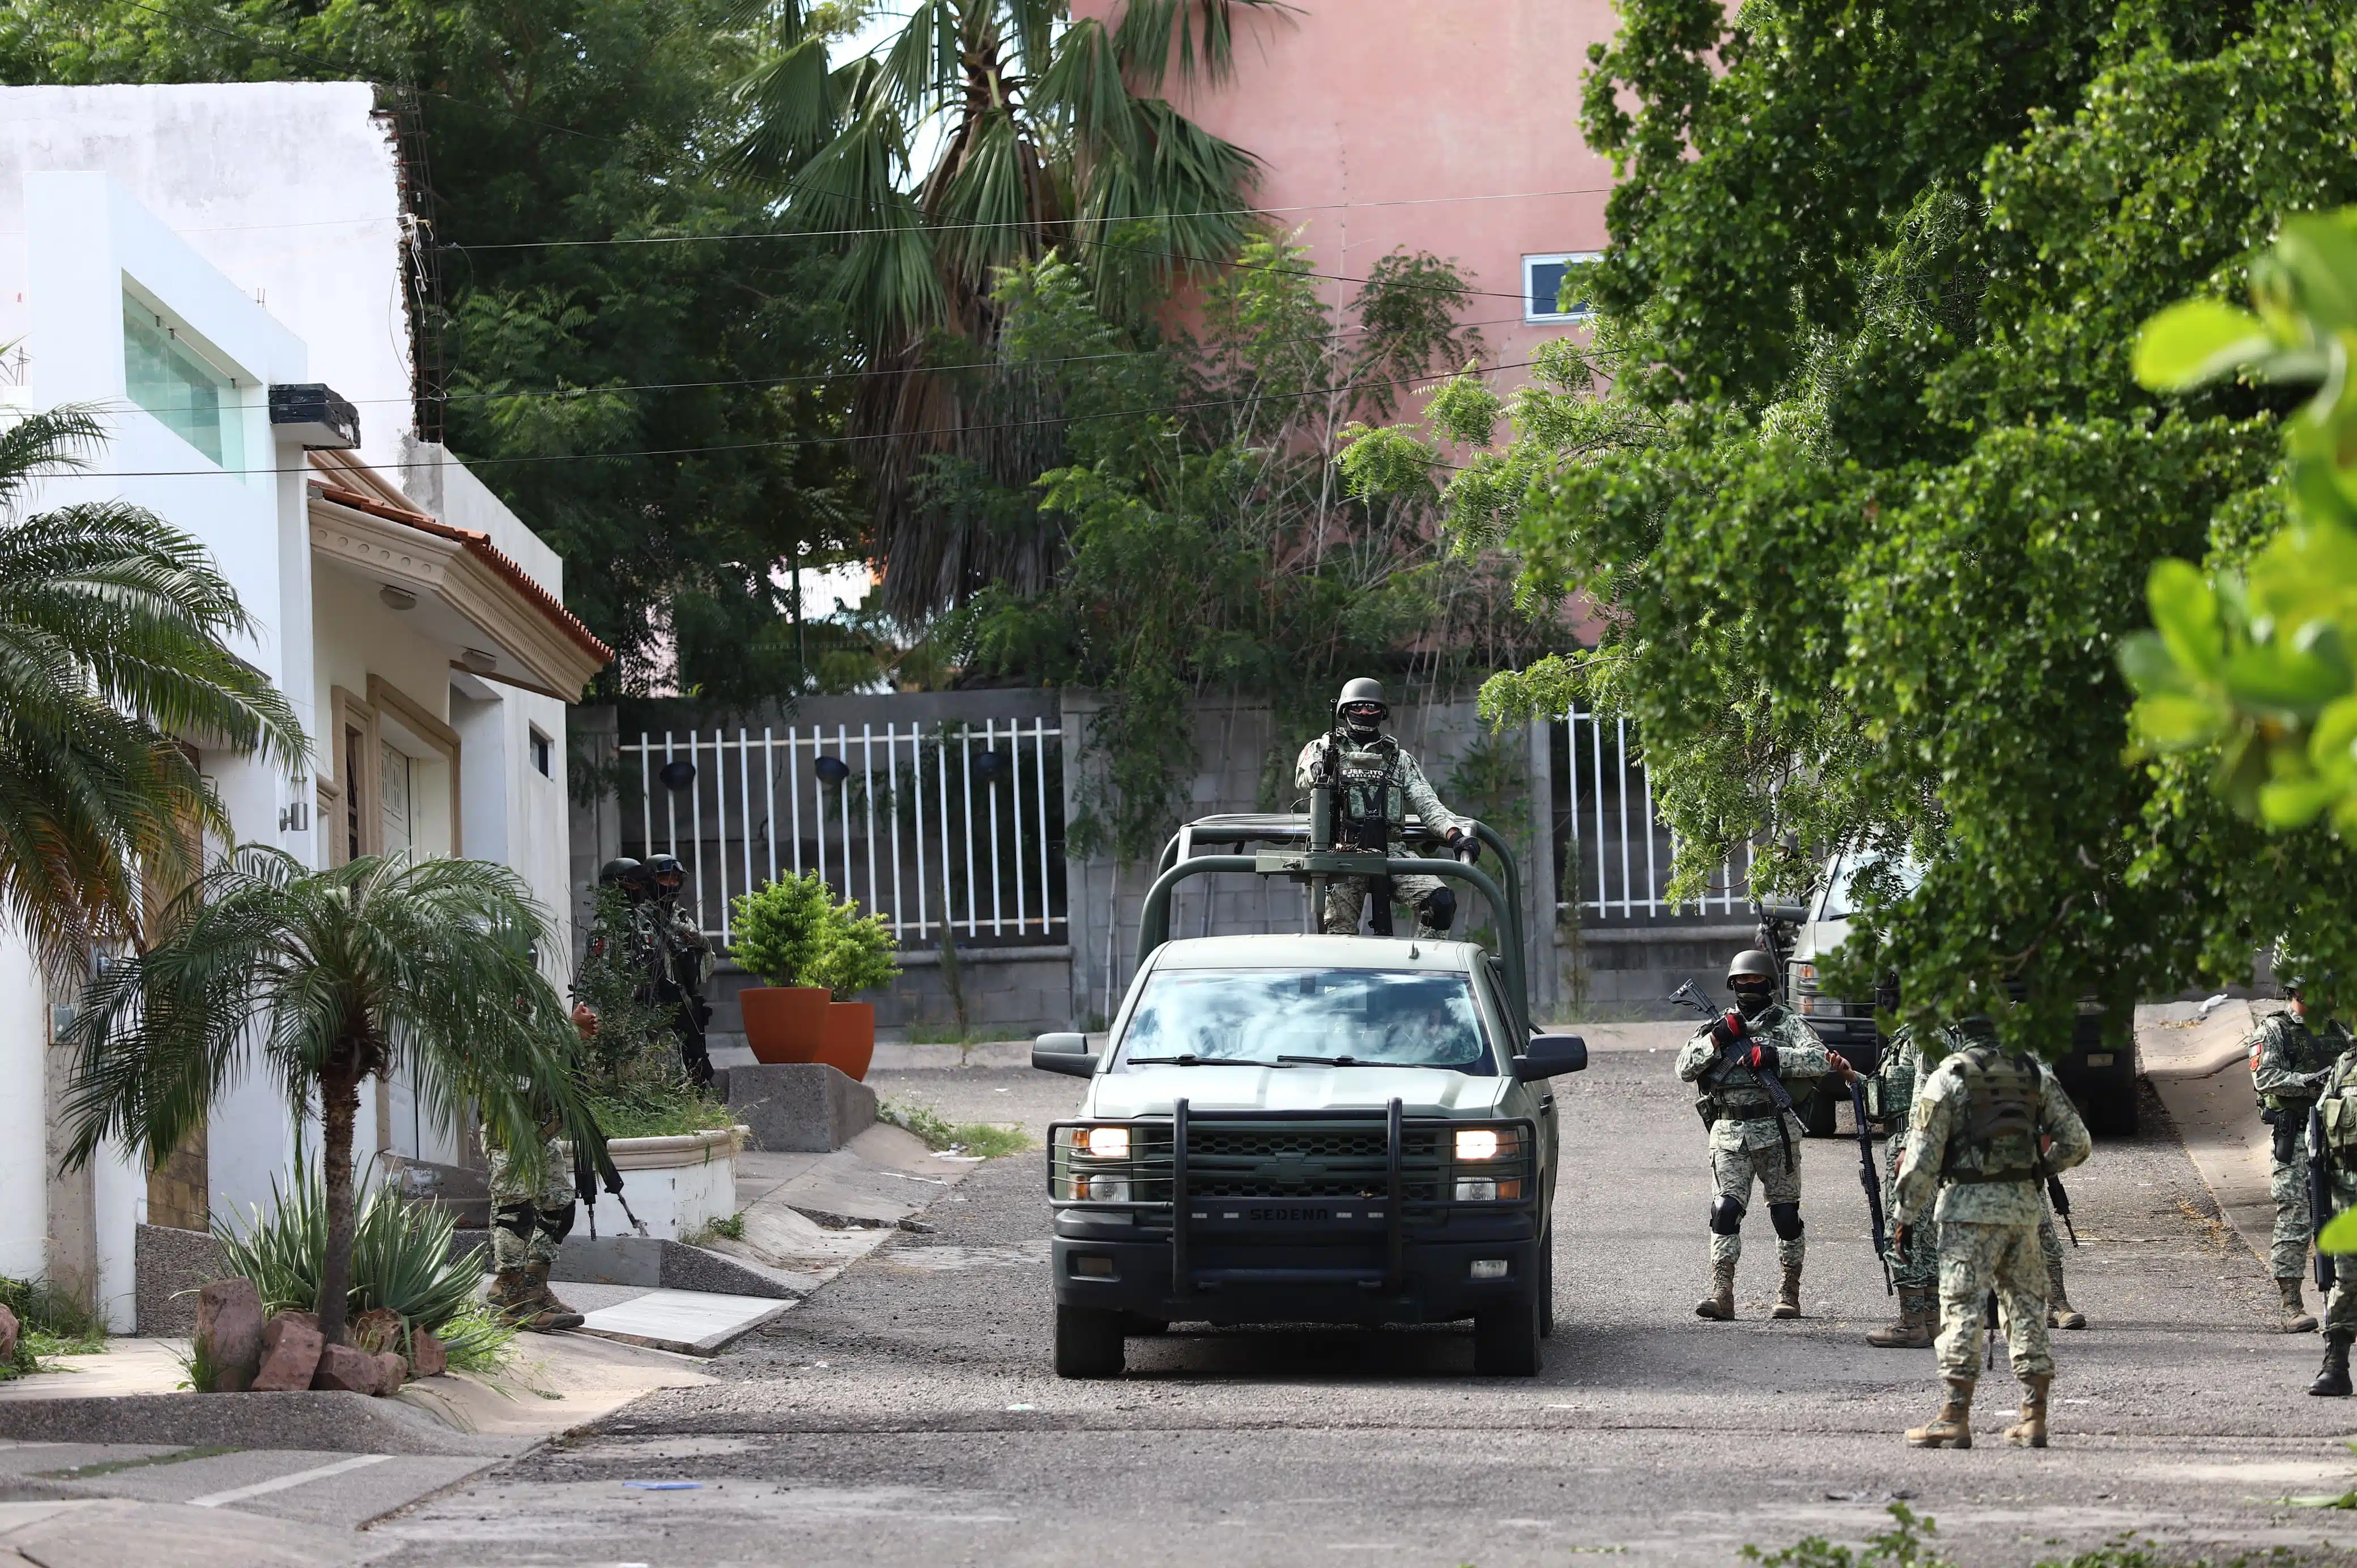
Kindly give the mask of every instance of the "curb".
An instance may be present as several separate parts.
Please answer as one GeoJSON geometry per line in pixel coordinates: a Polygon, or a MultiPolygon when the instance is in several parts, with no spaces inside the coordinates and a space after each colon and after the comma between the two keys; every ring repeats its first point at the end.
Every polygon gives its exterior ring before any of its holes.
{"type": "Polygon", "coordinates": [[[27,1442],[164,1444],[497,1459],[524,1451],[519,1442],[458,1431],[395,1401],[341,1391],[311,1391],[200,1395],[192,1392],[37,1399],[0,1402],[0,1439],[27,1442]]]}

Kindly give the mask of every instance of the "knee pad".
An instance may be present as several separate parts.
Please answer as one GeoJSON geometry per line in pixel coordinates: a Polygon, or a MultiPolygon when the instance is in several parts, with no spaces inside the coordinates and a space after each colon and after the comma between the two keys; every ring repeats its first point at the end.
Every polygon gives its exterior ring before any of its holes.
{"type": "Polygon", "coordinates": [[[1712,1203],[1708,1216],[1708,1229],[1713,1233],[1725,1236],[1738,1235],[1747,1207],[1739,1200],[1722,1195],[1712,1203]]]}
{"type": "Polygon", "coordinates": [[[531,1237],[536,1223],[535,1209],[528,1200],[516,1200],[496,1204],[492,1210],[492,1226],[526,1240],[531,1237]]]}
{"type": "Polygon", "coordinates": [[[1770,1203],[1769,1209],[1771,1223],[1778,1237],[1785,1240],[1798,1240],[1803,1235],[1803,1226],[1799,1202],[1787,1203],[1770,1203]]]}
{"type": "Polygon", "coordinates": [[[1427,895],[1419,910],[1423,922],[1433,929],[1445,931],[1452,929],[1457,910],[1456,896],[1453,889],[1444,886],[1427,895]]]}
{"type": "Polygon", "coordinates": [[[544,1208],[537,1211],[539,1231],[554,1242],[561,1243],[569,1233],[575,1222],[577,1205],[569,1201],[560,1208],[544,1208]]]}

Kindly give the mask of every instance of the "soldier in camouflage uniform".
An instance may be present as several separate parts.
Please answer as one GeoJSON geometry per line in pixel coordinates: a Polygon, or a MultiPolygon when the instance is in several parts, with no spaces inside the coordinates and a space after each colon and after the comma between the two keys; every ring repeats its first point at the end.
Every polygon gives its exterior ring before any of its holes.
{"type": "Polygon", "coordinates": [[[684,868],[675,856],[661,854],[649,856],[646,865],[654,888],[647,914],[653,953],[653,972],[647,1004],[666,1015],[690,1079],[702,1089],[715,1080],[704,1031],[713,1011],[702,993],[715,966],[711,946],[695,914],[680,907],[679,897],[684,882],[684,868]]]}
{"type": "MultiPolygon", "coordinates": [[[[1900,1299],[1900,1316],[1893,1324],[1868,1333],[1869,1343],[1879,1348],[1923,1348],[1932,1345],[1939,1326],[1938,1289],[1940,1253],[1936,1221],[1912,1227],[1902,1248],[1895,1232],[1886,1256],[1900,1299]]],[[[1922,1049],[1910,1025],[1893,1036],[1874,1074],[1875,1096],[1888,1128],[1884,1190],[1895,1193],[1908,1132],[1912,1101],[1925,1071],[1922,1049]]],[[[2067,1298],[2061,1243],[2042,1187],[2038,1237],[2049,1276],[2047,1326],[2083,1330],[2087,1320],[2067,1298]]],[[[1953,1030],[1941,1031],[1942,1054],[1966,1047],[1973,1042],[1953,1030]]]]}
{"type": "Polygon", "coordinates": [[[1970,1447],[1969,1411],[1980,1369],[1986,1301],[1993,1287],[2002,1299],[2012,1367],[2024,1390],[2019,1420],[2005,1433],[2008,1443],[2043,1448],[2053,1364],[2047,1332],[2046,1272],[2036,1251],[2044,1176],[2082,1164],[2093,1149],[2090,1135],[2050,1069],[2033,1057],[2002,1053],[1990,1020],[1975,1016],[1955,1026],[1964,1042],[1924,1078],[1914,1102],[1892,1205],[1905,1251],[1916,1223],[1935,1218],[1940,1226],[1942,1323],[1936,1348],[1947,1391],[1939,1415],[1906,1434],[1910,1445],[1970,1447]],[[1921,1214],[1937,1190],[1934,1214],[1921,1214]]]}
{"type": "MultiPolygon", "coordinates": [[[[2299,966],[2278,949],[2276,970],[2291,997],[2289,1011],[2266,1015],[2244,1041],[2263,1120],[2272,1130],[2270,1188],[2276,1209],[2270,1253],[2272,1270],[2280,1292],[2283,1324],[2286,1332],[2313,1332],[2318,1321],[2305,1308],[2302,1293],[2312,1234],[2306,1136],[2309,1112],[2333,1064],[2352,1044],[2349,1029],[2336,1020],[2324,1019],[2320,1029],[2311,1026],[2308,1004],[2312,986],[2299,966]]],[[[2330,998],[2320,998],[2323,1012],[2330,1009],[2330,998]]]]}
{"type": "MultiPolygon", "coordinates": [[[[2333,1216],[2357,1205],[2357,1050],[2340,1056],[2327,1070],[2316,1104],[2323,1135],[2323,1155],[2329,1165],[2329,1195],[2333,1216]]],[[[2336,1258],[2333,1282],[2326,1298],[2323,1321],[2326,1341],[2322,1368],[2308,1391],[2316,1396],[2345,1397],[2351,1394],[2350,1353],[2352,1339],[2357,1337],[2357,1259],[2336,1258]]]]}
{"type": "MultiPolygon", "coordinates": [[[[1395,843],[1410,811],[1452,850],[1473,851],[1479,845],[1469,821],[1447,811],[1413,757],[1380,729],[1390,712],[1380,683],[1363,677],[1346,682],[1336,703],[1333,730],[1309,740],[1297,758],[1297,787],[1306,790],[1322,781],[1334,785],[1336,847],[1382,852],[1395,843]]],[[[1444,936],[1455,922],[1456,896],[1439,878],[1417,875],[1387,879],[1391,895],[1379,902],[1374,922],[1377,934],[1390,935],[1390,897],[1410,905],[1416,912],[1418,935],[1432,939],[1444,936]]],[[[1328,934],[1358,934],[1370,886],[1378,879],[1330,877],[1318,929],[1328,934]]]]}
{"type": "MultiPolygon", "coordinates": [[[[1938,1325],[1937,1298],[1939,1260],[1934,1226],[1914,1227],[1904,1248],[1894,1234],[1885,1253],[1900,1307],[1896,1322],[1868,1334],[1869,1343],[1879,1348],[1922,1348],[1932,1345],[1938,1325]]],[[[1895,1194],[1912,1103],[1923,1069],[1922,1052],[1912,1026],[1901,1027],[1890,1040],[1872,1077],[1872,1095],[1888,1127],[1885,1157],[1884,1191],[1895,1194]]]]}
{"type": "Polygon", "coordinates": [[[543,1333],[580,1326],[585,1318],[554,1296],[548,1279],[560,1247],[575,1223],[576,1198],[573,1166],[559,1143],[551,1136],[544,1142],[541,1174],[533,1181],[508,1150],[494,1147],[489,1151],[489,1186],[491,1201],[490,1240],[495,1276],[487,1304],[523,1328],[543,1333]]]}
{"type": "Polygon", "coordinates": [[[1717,1194],[1709,1211],[1712,1291],[1695,1307],[1696,1316],[1723,1322],[1734,1317],[1734,1278],[1741,1250],[1740,1227],[1756,1179],[1765,1197],[1777,1240],[1782,1282],[1773,1316],[1781,1319],[1801,1316],[1800,1287],[1805,1244],[1801,1211],[1800,1154],[1803,1130],[1796,1115],[1778,1112],[1766,1083],[1780,1079],[1793,1099],[1803,1098],[1820,1077],[1854,1077],[1846,1059],[1827,1049],[1805,1023],[1773,1000],[1774,967],[1770,955],[1753,949],[1736,955],[1727,977],[1738,1008],[1695,1033],[1675,1060],[1678,1078],[1698,1087],[1697,1108],[1709,1126],[1708,1144],[1717,1194]]]}

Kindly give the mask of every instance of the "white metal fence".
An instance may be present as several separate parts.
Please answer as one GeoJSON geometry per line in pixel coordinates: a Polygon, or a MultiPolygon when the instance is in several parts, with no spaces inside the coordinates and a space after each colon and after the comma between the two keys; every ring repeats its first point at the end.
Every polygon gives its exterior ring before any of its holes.
{"type": "Polygon", "coordinates": [[[898,944],[915,947],[936,940],[944,923],[963,940],[1038,943],[1067,940],[1063,858],[1061,730],[1037,717],[935,725],[886,723],[640,733],[619,745],[623,854],[674,854],[688,870],[683,897],[724,943],[730,935],[730,900],[781,875],[814,871],[841,897],[886,917],[898,944]]]}
{"type": "Polygon", "coordinates": [[[1626,721],[1573,710],[1565,716],[1568,762],[1557,804],[1557,831],[1563,851],[1557,908],[1577,912],[1583,922],[1628,922],[1673,917],[1749,912],[1749,845],[1740,860],[1723,863],[1697,900],[1674,906],[1662,897],[1674,868],[1675,837],[1655,816],[1650,776],[1626,721]]]}

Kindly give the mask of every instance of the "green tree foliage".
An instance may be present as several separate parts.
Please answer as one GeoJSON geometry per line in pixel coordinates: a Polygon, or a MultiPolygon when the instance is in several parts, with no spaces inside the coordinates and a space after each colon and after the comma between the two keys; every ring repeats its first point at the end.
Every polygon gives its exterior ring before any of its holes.
{"type": "MultiPolygon", "coordinates": [[[[519,515],[569,560],[568,603],[620,656],[603,681],[609,694],[661,685],[720,700],[748,700],[800,684],[783,572],[796,559],[821,561],[856,545],[863,526],[839,443],[852,363],[825,293],[834,258],[805,240],[711,238],[773,232],[770,194],[722,167],[746,126],[728,86],[757,68],[760,47],[720,0],[0,0],[0,71],[9,82],[206,81],[371,79],[388,107],[414,106],[420,132],[404,145],[413,177],[427,185],[443,299],[433,327],[448,366],[447,440],[519,515]]],[[[405,410],[363,409],[365,421],[406,420],[405,410]]]]}
{"type": "Polygon", "coordinates": [[[69,1165],[84,1165],[111,1139],[162,1158],[202,1122],[212,1101],[242,1072],[258,1041],[261,1069],[279,1085],[298,1120],[316,1109],[321,1117],[327,1237],[317,1291],[322,1334],[339,1343],[352,1273],[355,1219],[354,1130],[362,1087],[371,1078],[407,1077],[424,1115],[448,1131],[467,1113],[479,1114],[488,1140],[533,1166],[542,1156],[544,1122],[554,1122],[577,1147],[602,1151],[602,1138],[573,1081],[574,1026],[536,958],[556,937],[512,871],[485,861],[366,856],[313,874],[279,850],[247,844],[172,901],[159,940],[105,969],[91,984],[63,1039],[76,1058],[66,1106],[69,1165]]]}
{"type": "Polygon", "coordinates": [[[741,87],[752,124],[737,150],[738,165],[776,183],[799,226],[837,238],[833,287],[865,351],[867,373],[853,414],[870,471],[886,608],[913,624],[993,582],[1036,593],[1058,570],[1054,533],[999,529],[995,510],[953,505],[918,481],[929,457],[951,456],[1018,488],[1053,462],[1052,434],[1037,422],[1026,381],[999,376],[997,272],[1058,249],[1085,274],[1095,303],[1115,319],[1137,322],[1179,276],[1205,277],[1244,242],[1243,194],[1254,160],[1180,116],[1162,94],[1170,79],[1223,81],[1232,69],[1232,31],[1240,13],[1279,9],[1276,0],[1122,0],[1101,16],[1075,16],[1068,0],[914,0],[872,51],[839,62],[829,56],[841,8],[787,0],[768,7],[773,47],[741,87]]]}
{"type": "Polygon", "coordinates": [[[196,875],[196,833],[228,831],[228,817],[179,737],[195,734],[294,769],[307,754],[302,729],[281,693],[232,648],[255,633],[255,624],[200,543],[142,510],[116,503],[81,503],[27,517],[19,510],[38,479],[75,469],[103,437],[103,424],[92,411],[68,404],[0,427],[0,906],[63,973],[85,965],[92,942],[136,940],[142,879],[166,889],[196,875]]]}
{"type": "Polygon", "coordinates": [[[1469,286],[1449,264],[1398,252],[1373,266],[1345,313],[1327,306],[1301,247],[1262,237],[1204,295],[1201,336],[1163,344],[1103,313],[1084,269],[1057,255],[1006,270],[998,291],[1007,378],[1055,415],[1062,458],[1026,490],[996,484],[978,465],[937,458],[920,480],[936,506],[992,517],[1000,529],[1047,532],[1065,564],[1052,584],[1028,594],[1005,584],[987,589],[940,633],[974,668],[1092,688],[1107,701],[1091,722],[1076,836],[1133,862],[1157,850],[1182,806],[1200,746],[1190,703],[1205,695],[1272,702],[1280,723],[1265,769],[1265,796],[1291,800],[1293,752],[1325,718],[1340,679],[1407,662],[1435,679],[1517,661],[1547,634],[1513,609],[1505,575],[1487,558],[1448,556],[1421,499],[1361,501],[1344,493],[1331,461],[1353,416],[1388,417],[1411,381],[1480,355],[1479,335],[1456,325],[1469,286]]]}
{"type": "MultiPolygon", "coordinates": [[[[2357,863],[2322,832],[2270,842],[2169,762],[2123,768],[2128,690],[2115,663],[2156,559],[2247,551],[2274,476],[2263,432],[2291,399],[2245,386],[2157,400],[2129,374],[2136,326],[2165,303],[2235,277],[2282,213],[2351,199],[2357,26],[2344,6],[2052,0],[1994,11],[1921,1],[1866,12],[1817,0],[1753,0],[1730,17],[1708,0],[1631,0],[1620,37],[1594,53],[1585,107],[1589,140],[1619,161],[1612,247],[1591,283],[1605,317],[1591,346],[1561,350],[1551,382],[1512,403],[1513,445],[1474,456],[1442,493],[1456,528],[1501,532],[1522,557],[1526,592],[1586,595],[1606,621],[1594,652],[1493,681],[1484,696],[1497,714],[1547,709],[1578,693],[1638,722],[1688,890],[1739,841],[1788,834],[1813,849],[1856,838],[1911,847],[1932,868],[1912,897],[1885,887],[1877,915],[1910,1015],[1990,1008],[2016,984],[2031,1006],[2012,1028],[2025,1045],[2056,1045],[2073,1000],[2247,974],[2253,949],[2357,892],[2357,863]],[[1596,406],[1565,413],[1552,402],[1588,380],[1610,384],[1596,406]]],[[[1445,421],[1379,436],[1360,468],[1368,484],[1413,481],[1452,435],[1445,421]]],[[[1765,856],[1763,879],[1809,862],[1765,856]]],[[[1863,963],[1835,983],[1864,990],[1863,963]]]]}

